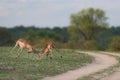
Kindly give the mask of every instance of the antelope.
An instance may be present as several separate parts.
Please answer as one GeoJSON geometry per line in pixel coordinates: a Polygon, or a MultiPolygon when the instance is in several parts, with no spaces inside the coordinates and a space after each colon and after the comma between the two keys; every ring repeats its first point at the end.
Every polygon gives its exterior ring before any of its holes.
{"type": "Polygon", "coordinates": [[[25,49],[23,48],[27,49],[28,53],[28,59],[29,57],[29,53],[33,53],[31,52],[36,53],[38,52],[34,49],[33,48],[25,39],[21,38],[17,40],[15,45],[12,49],[10,53],[18,46],[19,46],[18,52],[17,50],[18,56],[16,57],[20,57],[21,54],[23,49],[25,49]]]}
{"type": "MultiPolygon", "coordinates": [[[[42,54],[47,54],[47,58],[50,53],[50,59],[52,59],[52,49],[55,48],[55,44],[53,40],[51,40],[47,42],[44,47],[41,51],[40,50],[38,54],[39,58],[42,54]]],[[[62,59],[62,56],[61,57],[62,59]]]]}

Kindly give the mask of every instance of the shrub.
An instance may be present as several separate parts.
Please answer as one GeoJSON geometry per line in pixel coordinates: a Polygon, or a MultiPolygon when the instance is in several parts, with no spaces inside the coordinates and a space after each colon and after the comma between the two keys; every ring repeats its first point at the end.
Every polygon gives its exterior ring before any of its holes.
{"type": "Polygon", "coordinates": [[[88,50],[97,50],[97,47],[95,42],[93,41],[95,40],[86,40],[83,44],[83,49],[88,50]]]}
{"type": "Polygon", "coordinates": [[[112,37],[110,44],[108,46],[108,50],[113,51],[120,51],[120,36],[114,36],[116,37],[112,37]]]}

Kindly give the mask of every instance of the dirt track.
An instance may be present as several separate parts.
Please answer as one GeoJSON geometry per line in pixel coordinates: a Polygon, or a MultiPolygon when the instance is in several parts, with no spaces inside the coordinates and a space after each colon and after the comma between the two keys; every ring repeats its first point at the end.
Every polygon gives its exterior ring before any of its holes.
{"type": "Polygon", "coordinates": [[[103,54],[98,54],[91,52],[85,52],[79,51],[80,53],[84,53],[94,57],[95,59],[95,61],[93,63],[89,64],[86,66],[82,67],[82,68],[70,71],[67,72],[59,75],[48,77],[44,78],[43,80],[75,80],[86,75],[88,75],[95,72],[99,71],[103,69],[105,69],[113,65],[118,63],[118,61],[113,57],[103,54]]]}
{"type": "MultiPolygon", "coordinates": [[[[113,74],[102,79],[100,80],[120,80],[120,68],[117,68],[115,72],[113,74]]],[[[110,53],[106,52],[103,52],[103,53],[112,55],[120,57],[120,54],[119,54],[113,53],[115,54],[108,52],[110,53]]]]}

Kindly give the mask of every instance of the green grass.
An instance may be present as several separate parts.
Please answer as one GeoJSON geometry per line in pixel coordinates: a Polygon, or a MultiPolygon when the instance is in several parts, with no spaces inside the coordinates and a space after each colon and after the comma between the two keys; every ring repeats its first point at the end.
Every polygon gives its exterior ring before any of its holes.
{"type": "Polygon", "coordinates": [[[31,55],[30,53],[30,57],[28,60],[27,55],[27,54],[26,50],[23,51],[20,57],[21,58],[16,58],[17,54],[16,52],[17,50],[14,51],[12,55],[8,56],[11,49],[10,47],[0,47],[0,80],[36,80],[41,79],[48,76],[52,76],[69,71],[69,70],[73,70],[74,69],[79,68],[84,65],[92,62],[93,58],[87,55],[70,50],[62,50],[58,53],[55,51],[53,51],[53,58],[52,60],[48,59],[46,59],[46,55],[43,55],[39,60],[37,55],[32,53],[31,55]],[[63,56],[62,60],[58,54],[62,55],[63,56]]]}

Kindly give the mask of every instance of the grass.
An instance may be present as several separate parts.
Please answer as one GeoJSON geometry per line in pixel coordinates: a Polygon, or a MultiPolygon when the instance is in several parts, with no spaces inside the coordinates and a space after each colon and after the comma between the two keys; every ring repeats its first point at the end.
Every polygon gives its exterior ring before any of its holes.
{"type": "Polygon", "coordinates": [[[0,47],[0,80],[36,80],[41,79],[48,76],[52,76],[66,72],[70,70],[74,70],[73,69],[79,68],[87,64],[92,62],[93,58],[87,55],[70,50],[62,50],[58,53],[55,51],[53,51],[53,58],[52,60],[48,59],[47,60],[45,55],[43,55],[41,59],[38,59],[37,55],[35,54],[30,54],[30,58],[28,60],[27,55],[27,54],[26,50],[23,51],[20,57],[21,58],[16,58],[17,54],[15,50],[14,53],[12,55],[8,56],[11,49],[10,47],[0,47]],[[62,55],[63,56],[62,60],[58,54],[62,55]]]}

